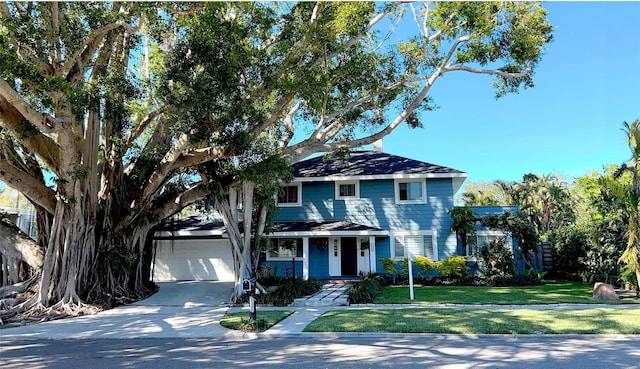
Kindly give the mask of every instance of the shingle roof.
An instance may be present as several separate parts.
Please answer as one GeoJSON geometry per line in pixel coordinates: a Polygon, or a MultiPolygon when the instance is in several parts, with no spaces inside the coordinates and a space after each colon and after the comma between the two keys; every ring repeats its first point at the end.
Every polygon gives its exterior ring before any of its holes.
{"type": "Polygon", "coordinates": [[[216,219],[212,220],[204,219],[198,216],[192,216],[181,219],[168,219],[157,226],[157,231],[166,231],[170,232],[175,231],[218,231],[221,233],[225,231],[225,227],[222,221],[216,219]]]}
{"type": "Polygon", "coordinates": [[[375,176],[412,174],[433,175],[443,177],[467,177],[464,172],[454,169],[386,153],[377,151],[353,151],[348,157],[343,160],[339,159],[331,159],[326,162],[322,156],[313,158],[296,163],[293,167],[294,177],[299,178],[339,176],[375,176]]]}
{"type": "Polygon", "coordinates": [[[274,232],[333,232],[337,231],[360,232],[366,232],[377,231],[384,232],[382,229],[378,228],[354,223],[345,221],[325,221],[321,222],[317,221],[297,221],[295,222],[280,222],[274,224],[274,232]]]}

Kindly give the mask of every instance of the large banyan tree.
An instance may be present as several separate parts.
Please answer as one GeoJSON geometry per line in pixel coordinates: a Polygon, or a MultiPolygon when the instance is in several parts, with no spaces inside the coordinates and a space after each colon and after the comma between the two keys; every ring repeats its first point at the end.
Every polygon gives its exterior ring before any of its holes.
{"type": "Polygon", "coordinates": [[[317,152],[339,152],[369,144],[388,134],[404,122],[415,128],[422,125],[418,114],[432,108],[431,88],[444,74],[453,72],[492,75],[498,96],[532,85],[532,74],[552,36],[544,8],[534,3],[347,3],[276,3],[2,2],[0,6],[0,179],[26,196],[39,211],[39,243],[17,249],[9,242],[2,243],[1,252],[34,261],[36,295],[18,308],[74,308],[86,303],[119,303],[149,294],[149,233],[158,223],[194,203],[212,203],[224,218],[236,259],[236,270],[239,281],[254,270],[260,235],[268,225],[268,211],[279,182],[287,178],[289,165],[317,152]]]}

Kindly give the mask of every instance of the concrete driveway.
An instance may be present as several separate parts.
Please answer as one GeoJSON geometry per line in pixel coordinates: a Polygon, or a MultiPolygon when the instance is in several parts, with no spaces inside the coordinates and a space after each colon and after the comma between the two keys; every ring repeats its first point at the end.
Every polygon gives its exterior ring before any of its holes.
{"type": "Polygon", "coordinates": [[[157,293],[146,299],[92,315],[62,319],[12,328],[0,329],[0,342],[4,340],[37,339],[70,339],[111,338],[115,339],[184,337],[205,338],[238,336],[238,332],[224,328],[219,324],[220,318],[230,309],[227,305],[233,289],[233,282],[171,282],[167,283],[158,283],[159,289],[157,293]]]}
{"type": "Polygon", "coordinates": [[[177,282],[163,282],[155,283],[159,286],[159,290],[153,295],[146,299],[137,302],[131,305],[144,306],[173,306],[186,307],[219,306],[228,303],[233,292],[234,282],[204,281],[179,281],[177,282]]]}

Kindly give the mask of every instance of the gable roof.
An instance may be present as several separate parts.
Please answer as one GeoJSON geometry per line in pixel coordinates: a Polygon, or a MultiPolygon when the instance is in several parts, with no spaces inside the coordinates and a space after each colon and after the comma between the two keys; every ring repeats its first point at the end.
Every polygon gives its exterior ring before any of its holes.
{"type": "Polygon", "coordinates": [[[388,235],[388,231],[378,228],[346,221],[295,221],[293,222],[278,222],[274,224],[274,230],[273,235],[278,236],[289,236],[312,235],[318,236],[335,235],[353,235],[357,234],[366,235],[388,235]]]}
{"type": "Polygon", "coordinates": [[[191,216],[186,218],[178,219],[171,218],[158,225],[154,234],[154,239],[166,239],[189,238],[198,238],[213,239],[226,238],[226,229],[222,221],[217,219],[208,219],[198,216],[191,216]]]}
{"type": "Polygon", "coordinates": [[[294,181],[302,182],[315,181],[328,181],[357,179],[361,180],[374,179],[419,178],[452,178],[454,183],[454,194],[460,187],[468,175],[464,172],[447,167],[377,151],[353,151],[347,158],[326,160],[321,156],[305,160],[293,165],[294,181]]]}

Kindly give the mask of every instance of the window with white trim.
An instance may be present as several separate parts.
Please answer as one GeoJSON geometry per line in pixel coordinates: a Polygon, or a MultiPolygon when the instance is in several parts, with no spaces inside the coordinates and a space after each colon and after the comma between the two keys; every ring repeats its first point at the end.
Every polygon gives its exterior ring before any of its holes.
{"type": "Polygon", "coordinates": [[[289,260],[293,258],[303,258],[303,243],[302,238],[271,238],[270,240],[271,244],[267,253],[267,260],[272,260],[285,259],[289,260]]]}
{"type": "Polygon", "coordinates": [[[292,184],[282,185],[278,194],[277,199],[278,206],[282,207],[291,206],[301,206],[301,182],[296,184],[292,184]]]}
{"type": "Polygon", "coordinates": [[[359,181],[335,181],[335,197],[337,200],[341,200],[358,199],[360,196],[359,181]]]}
{"type": "Polygon", "coordinates": [[[420,256],[425,256],[434,261],[438,260],[438,252],[436,234],[434,231],[418,231],[420,232],[394,233],[392,238],[394,255],[395,258],[407,257],[411,254],[413,257],[420,256]]]}
{"type": "Polygon", "coordinates": [[[477,231],[474,236],[468,236],[467,247],[467,256],[474,258],[478,257],[480,249],[485,245],[490,243],[498,238],[504,238],[506,241],[506,246],[512,250],[513,250],[513,245],[511,237],[505,233],[500,231],[477,231]],[[476,242],[468,242],[472,240],[476,242]]]}
{"type": "Polygon", "coordinates": [[[412,203],[426,203],[426,181],[423,179],[397,179],[394,181],[395,189],[395,200],[397,204],[412,203]]]}

